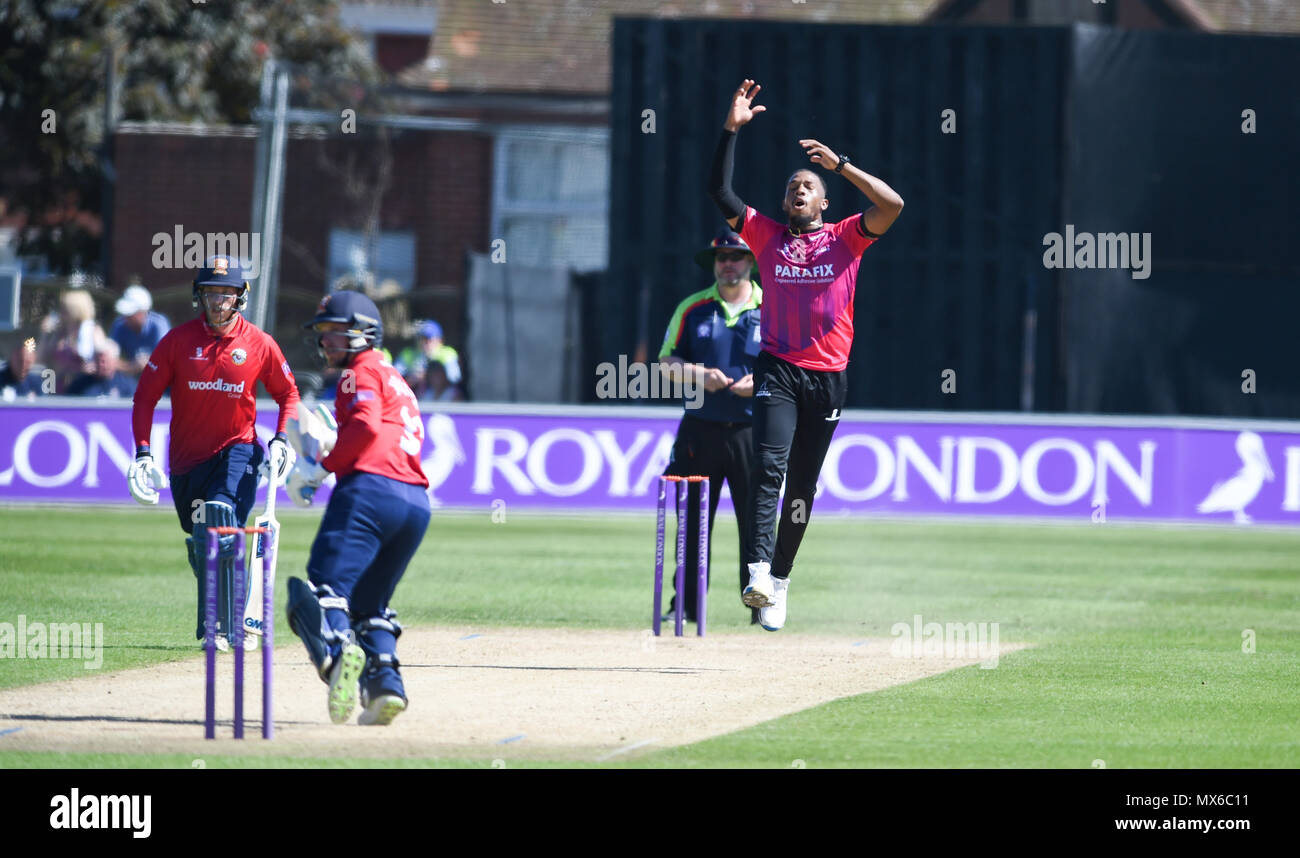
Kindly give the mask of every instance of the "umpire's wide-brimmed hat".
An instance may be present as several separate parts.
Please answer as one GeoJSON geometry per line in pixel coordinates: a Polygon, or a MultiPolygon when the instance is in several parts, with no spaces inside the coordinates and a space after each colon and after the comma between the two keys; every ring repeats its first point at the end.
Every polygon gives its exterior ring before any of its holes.
{"type": "Polygon", "coordinates": [[[752,251],[738,234],[730,230],[724,230],[713,239],[708,247],[698,252],[694,258],[697,265],[709,272],[713,271],[715,251],[719,249],[729,249],[743,251],[752,255],[752,251]]]}

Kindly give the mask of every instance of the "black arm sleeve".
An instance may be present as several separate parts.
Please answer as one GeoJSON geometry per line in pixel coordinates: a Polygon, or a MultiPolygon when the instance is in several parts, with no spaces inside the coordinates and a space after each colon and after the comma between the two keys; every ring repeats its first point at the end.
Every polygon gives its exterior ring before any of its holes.
{"type": "Polygon", "coordinates": [[[723,128],[712,161],[707,191],[726,219],[743,217],[747,205],[732,191],[731,183],[734,166],[734,153],[736,134],[723,128]]]}

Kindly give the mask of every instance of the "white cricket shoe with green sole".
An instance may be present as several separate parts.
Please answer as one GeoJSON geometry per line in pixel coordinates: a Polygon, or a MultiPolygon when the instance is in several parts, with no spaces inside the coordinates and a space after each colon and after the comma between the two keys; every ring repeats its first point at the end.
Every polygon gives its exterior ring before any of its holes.
{"type": "Polygon", "coordinates": [[[328,697],[328,708],[331,721],[336,724],[346,723],[356,706],[359,695],[359,681],[366,663],[365,653],[360,646],[353,642],[348,642],[344,646],[340,655],[331,670],[328,697]]]}
{"type": "Polygon", "coordinates": [[[373,725],[384,726],[391,724],[394,719],[406,709],[407,701],[402,697],[395,694],[382,694],[372,699],[364,702],[364,707],[358,718],[358,724],[365,726],[373,725]]]}

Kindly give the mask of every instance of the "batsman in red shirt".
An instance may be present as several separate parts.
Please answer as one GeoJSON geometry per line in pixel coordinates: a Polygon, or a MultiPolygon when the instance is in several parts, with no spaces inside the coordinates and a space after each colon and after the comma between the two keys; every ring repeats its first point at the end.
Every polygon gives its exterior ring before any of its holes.
{"type": "MultiPolygon", "coordinates": [[[[168,449],[171,493],[186,539],[189,562],[198,581],[197,638],[204,638],[204,585],[207,526],[244,526],[252,509],[264,461],[281,484],[293,461],[285,433],[287,421],[296,414],[299,396],[291,370],[276,341],[242,317],[251,290],[237,259],[221,256],[211,257],[192,283],[192,302],[200,316],[169,331],[153,351],[141,375],[134,399],[132,422],[137,454],[127,476],[131,494],[141,504],[158,504],[158,489],[168,488],[168,478],[153,457],[150,447],[154,410],[161,396],[170,388],[172,411],[168,449]],[[276,433],[265,456],[255,434],[256,386],[259,381],[280,406],[276,433]]],[[[232,590],[234,536],[222,536],[221,547],[217,648],[226,651],[235,622],[243,622],[244,605],[235,606],[232,590]]],[[[256,647],[257,637],[246,634],[245,646],[256,647]]]]}
{"type": "Polygon", "coordinates": [[[342,369],[335,401],[336,436],[327,428],[302,428],[314,416],[291,428],[290,437],[300,454],[287,483],[291,499],[300,506],[310,506],[316,490],[331,473],[337,480],[308,559],[308,581],[289,579],[289,626],[303,641],[321,679],[328,683],[328,712],[333,723],[346,723],[360,698],[362,725],[389,725],[408,705],[395,646],[401,631],[390,603],[397,585],[421,543],[430,520],[428,482],[420,462],[424,431],[416,397],[398,371],[381,354],[383,330],[378,308],[365,294],[342,290],[327,297],[306,327],[316,332],[319,351],[330,367],[342,369]]]}
{"type": "Polygon", "coordinates": [[[711,167],[709,193],[727,220],[755,254],[764,294],[761,328],[762,347],[753,369],[753,437],[755,452],[751,489],[747,565],[750,579],[741,596],[746,605],[759,608],[759,623],[769,631],[779,630],[786,623],[789,576],[810,515],[819,473],[844,404],[847,387],[845,373],[853,336],[853,302],[862,254],[891,226],[903,208],[903,199],[884,182],[849,164],[849,159],[812,138],[797,141],[812,163],[843,176],[872,203],[866,210],[838,222],[824,223],[822,217],[829,204],[823,176],[807,168],[797,170],[787,179],[783,204],[786,222],[776,221],[745,205],[730,188],[737,131],[767,108],[753,103],[761,87],[748,78],[734,91],[711,167]],[[787,486],[777,531],[777,507],[783,478],[787,486]]]}

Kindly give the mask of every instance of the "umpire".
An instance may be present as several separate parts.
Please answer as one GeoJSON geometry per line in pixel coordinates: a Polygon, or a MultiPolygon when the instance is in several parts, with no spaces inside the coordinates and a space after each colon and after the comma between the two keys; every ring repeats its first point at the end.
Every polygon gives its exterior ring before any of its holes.
{"type": "MultiPolygon", "coordinates": [[[[726,229],[694,257],[698,266],[713,273],[716,282],[679,303],[670,321],[659,356],[662,371],[671,378],[679,377],[704,389],[702,399],[688,400],[665,475],[679,476],[699,475],[709,477],[709,524],[711,533],[724,477],[730,488],[740,536],[739,586],[742,591],[748,580],[745,539],[753,452],[752,425],[753,367],[761,346],[760,323],[761,287],[750,279],[756,259],[738,234],[726,229]]],[[[686,569],[694,570],[698,561],[698,513],[687,516],[686,569]]],[[[688,585],[683,608],[688,621],[696,622],[696,588],[688,585]]],[[[698,511],[700,483],[689,483],[688,507],[698,511]]],[[[751,623],[757,623],[757,609],[751,609],[751,623]]]]}

